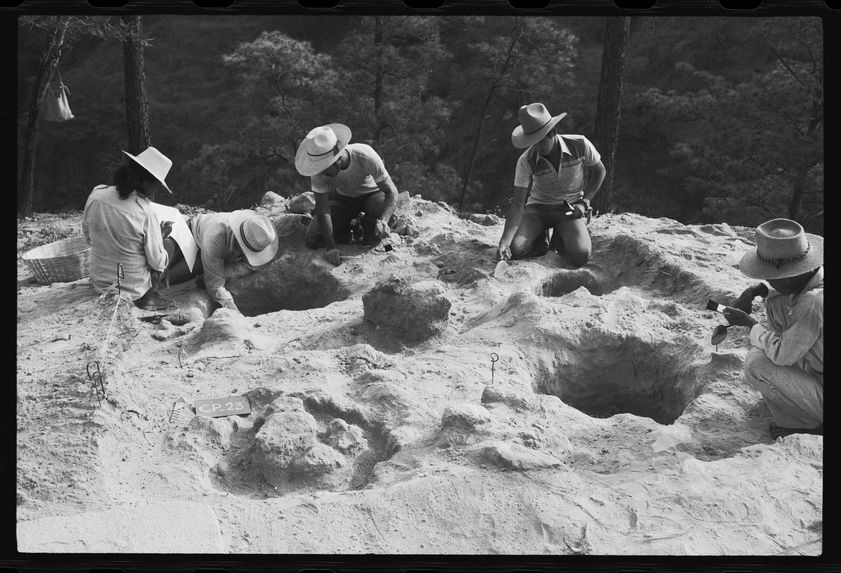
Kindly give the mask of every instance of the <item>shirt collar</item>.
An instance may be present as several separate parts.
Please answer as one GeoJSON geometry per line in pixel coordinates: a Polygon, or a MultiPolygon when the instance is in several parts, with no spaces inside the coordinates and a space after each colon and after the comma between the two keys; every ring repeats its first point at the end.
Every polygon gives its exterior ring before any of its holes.
{"type": "Polygon", "coordinates": [[[801,292],[801,294],[818,287],[822,285],[824,277],[824,270],[822,265],[815,274],[809,281],[801,292]]]}
{"type": "Polygon", "coordinates": [[[556,138],[559,140],[561,148],[563,154],[571,155],[571,153],[562,136],[560,135],[556,135],[556,138]]]}
{"type": "Polygon", "coordinates": [[[800,292],[787,295],[790,304],[794,304],[795,300],[801,295],[809,291],[823,286],[824,272],[823,266],[821,266],[815,274],[806,284],[800,292]]]}
{"type": "MultiPolygon", "coordinates": [[[[571,153],[562,136],[558,134],[556,137],[560,144],[562,154],[571,155],[571,153]]],[[[536,143],[534,147],[534,152],[538,159],[546,159],[547,156],[543,156],[540,152],[539,148],[536,143]]]]}

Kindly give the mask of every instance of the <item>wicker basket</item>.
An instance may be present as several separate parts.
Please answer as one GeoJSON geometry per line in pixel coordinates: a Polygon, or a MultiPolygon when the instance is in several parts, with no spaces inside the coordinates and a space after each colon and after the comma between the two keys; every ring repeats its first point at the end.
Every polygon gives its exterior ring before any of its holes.
{"type": "Polygon", "coordinates": [[[60,240],[34,248],[20,256],[40,284],[49,284],[55,282],[69,282],[78,280],[89,276],[89,260],[90,248],[84,236],[79,236],[60,240]]]}

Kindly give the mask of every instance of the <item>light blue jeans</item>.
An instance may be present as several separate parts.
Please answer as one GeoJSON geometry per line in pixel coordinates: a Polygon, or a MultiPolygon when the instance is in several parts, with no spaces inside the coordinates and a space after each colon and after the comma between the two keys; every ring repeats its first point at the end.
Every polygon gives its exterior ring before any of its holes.
{"type": "Polygon", "coordinates": [[[751,348],[745,360],[744,369],[746,380],[761,392],[776,424],[786,428],[809,429],[819,426],[823,421],[823,378],[796,367],[775,365],[759,348],[751,348]]]}

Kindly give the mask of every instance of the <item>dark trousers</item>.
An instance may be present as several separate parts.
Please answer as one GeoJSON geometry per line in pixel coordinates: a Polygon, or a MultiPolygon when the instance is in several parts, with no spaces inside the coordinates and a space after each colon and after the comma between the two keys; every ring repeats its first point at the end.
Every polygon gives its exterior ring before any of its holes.
{"type": "Polygon", "coordinates": [[[591,242],[585,218],[570,218],[564,214],[565,210],[564,206],[554,206],[534,204],[525,206],[520,225],[512,240],[510,247],[513,259],[521,259],[545,254],[549,248],[544,239],[544,230],[553,229],[553,242],[561,241],[563,245],[563,254],[572,265],[578,267],[584,266],[589,259],[591,251],[591,242]]]}
{"type": "MultiPolygon", "coordinates": [[[[361,212],[365,212],[363,227],[364,231],[364,243],[369,244],[375,244],[376,220],[382,215],[385,203],[385,193],[379,190],[361,197],[347,197],[331,191],[329,197],[329,205],[335,243],[351,243],[351,233],[350,222],[361,212]]],[[[324,240],[316,214],[309,223],[304,236],[306,245],[311,248],[319,248],[324,246],[324,240]]]]}

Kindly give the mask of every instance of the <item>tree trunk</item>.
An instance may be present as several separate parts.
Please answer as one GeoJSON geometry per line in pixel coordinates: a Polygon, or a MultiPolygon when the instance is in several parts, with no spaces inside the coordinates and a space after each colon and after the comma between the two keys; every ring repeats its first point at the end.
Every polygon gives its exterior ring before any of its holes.
{"type": "Polygon", "coordinates": [[[146,92],[144,56],[142,41],[142,16],[123,16],[122,20],[128,32],[123,42],[125,105],[129,142],[128,151],[133,154],[140,153],[151,145],[148,104],[146,92]]]}
{"type": "Polygon", "coordinates": [[[464,179],[459,201],[458,206],[458,212],[462,211],[466,194],[474,169],[478,146],[481,139],[481,134],[486,115],[495,91],[504,77],[507,73],[518,42],[520,37],[520,24],[519,19],[517,19],[511,36],[511,40],[507,49],[506,56],[497,74],[493,79],[484,101],[477,125],[469,158],[467,171],[464,179]]]}
{"type": "Polygon", "coordinates": [[[628,39],[630,34],[630,17],[607,17],[603,51],[601,75],[594,135],[594,143],[601,155],[602,161],[606,168],[606,176],[600,191],[595,197],[593,207],[597,214],[607,212],[613,205],[612,197],[615,166],[615,153],[619,129],[621,97],[628,39]]]}
{"type": "Polygon", "coordinates": [[[70,21],[70,17],[64,17],[59,19],[57,26],[53,32],[48,45],[42,55],[34,86],[31,93],[24,142],[23,158],[18,190],[18,215],[22,217],[30,215],[33,207],[35,168],[37,149],[38,127],[40,119],[40,109],[48,88],[49,84],[58,65],[61,51],[70,21]]]}
{"type": "Polygon", "coordinates": [[[802,201],[805,191],[806,181],[805,183],[807,172],[800,171],[796,176],[794,185],[792,189],[792,193],[788,207],[788,218],[792,220],[797,220],[799,216],[802,201]]]}
{"type": "MultiPolygon", "coordinates": [[[[788,218],[792,220],[798,220],[800,213],[803,199],[808,183],[808,176],[811,169],[818,164],[814,162],[809,165],[804,165],[798,168],[794,178],[791,195],[788,207],[788,218]]],[[[815,90],[812,95],[810,119],[807,124],[805,132],[806,137],[813,138],[821,125],[823,120],[823,97],[822,90],[815,90]]]]}
{"type": "Polygon", "coordinates": [[[381,116],[381,111],[383,103],[384,77],[383,38],[383,22],[381,16],[374,16],[374,44],[376,48],[376,68],[374,82],[374,127],[372,141],[372,146],[376,149],[380,141],[383,129],[384,122],[381,116]]]}

